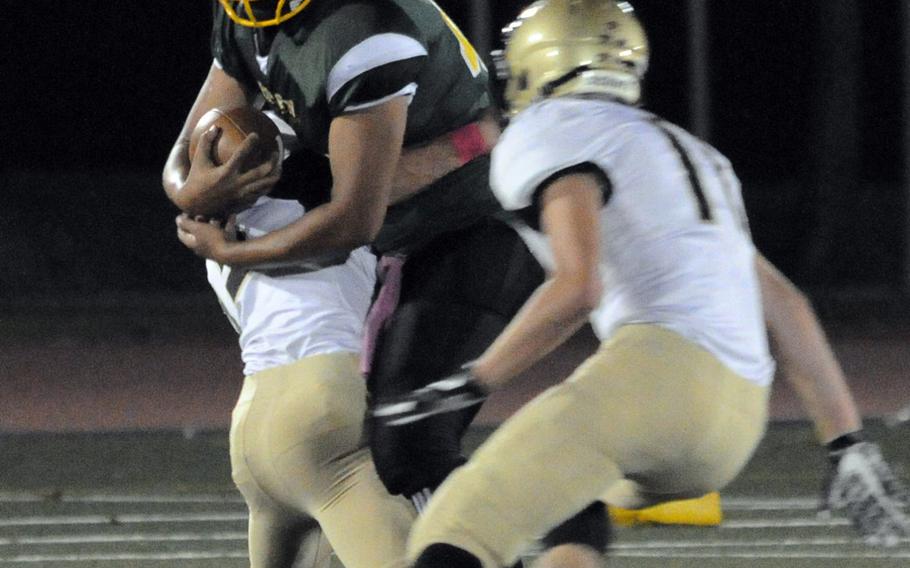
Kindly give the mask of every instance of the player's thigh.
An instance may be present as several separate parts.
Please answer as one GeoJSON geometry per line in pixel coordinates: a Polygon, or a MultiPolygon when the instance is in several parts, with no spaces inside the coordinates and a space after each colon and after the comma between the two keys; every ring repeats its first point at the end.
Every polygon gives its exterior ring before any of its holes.
{"type": "Polygon", "coordinates": [[[244,459],[252,475],[263,489],[278,501],[289,507],[308,511],[331,494],[339,471],[344,470],[351,455],[363,447],[363,419],[366,407],[366,392],[364,382],[357,369],[358,357],[347,352],[307,357],[293,364],[254,375],[256,390],[246,417],[244,459]]]}
{"type": "MultiPolygon", "coordinates": [[[[247,460],[247,447],[250,442],[247,424],[250,407],[255,393],[255,380],[247,378],[244,382],[238,399],[233,410],[229,434],[229,446],[232,476],[233,481],[238,488],[247,487],[256,487],[247,460]]],[[[257,441],[254,435],[252,442],[254,445],[257,441]]]]}
{"type": "Polygon", "coordinates": [[[652,325],[629,325],[622,328],[570,377],[585,399],[595,400],[602,411],[599,424],[604,451],[613,456],[624,475],[642,487],[645,492],[693,496],[718,489],[736,474],[751,454],[763,434],[767,417],[767,388],[755,384],[735,374],[708,352],[674,332],[652,325]]]}
{"type": "Polygon", "coordinates": [[[701,431],[693,433],[693,439],[684,464],[676,474],[663,481],[669,485],[681,484],[686,494],[672,497],[692,498],[711,491],[720,490],[737,476],[751,457],[764,435],[766,428],[769,389],[757,385],[741,378],[726,369],[706,376],[698,385],[708,391],[697,400],[705,401],[713,396],[713,403],[704,402],[701,410],[695,409],[700,415],[701,431]]]}
{"type": "Polygon", "coordinates": [[[312,518],[293,513],[287,514],[280,510],[261,510],[251,510],[248,523],[249,553],[250,568],[330,568],[332,548],[316,521],[312,518]]]}
{"type": "Polygon", "coordinates": [[[348,568],[398,568],[403,566],[407,538],[416,513],[410,501],[403,497],[390,495],[380,481],[365,449],[354,455],[337,483],[331,499],[321,504],[314,514],[331,542],[340,561],[348,568]]]}
{"type": "Polygon", "coordinates": [[[535,399],[502,425],[474,454],[465,466],[455,471],[434,496],[415,528],[409,553],[413,558],[431,542],[447,542],[463,548],[496,565],[508,565],[532,541],[595,501],[621,474],[615,463],[602,450],[592,419],[597,410],[578,398],[578,391],[570,384],[560,384],[535,399]]]}

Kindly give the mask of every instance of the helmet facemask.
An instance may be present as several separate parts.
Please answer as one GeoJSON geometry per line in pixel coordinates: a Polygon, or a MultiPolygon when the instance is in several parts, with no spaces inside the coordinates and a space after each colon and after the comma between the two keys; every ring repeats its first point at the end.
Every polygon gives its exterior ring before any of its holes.
{"type": "Polygon", "coordinates": [[[258,28],[276,26],[294,17],[308,6],[312,0],[219,0],[231,20],[242,26],[258,28]]]}

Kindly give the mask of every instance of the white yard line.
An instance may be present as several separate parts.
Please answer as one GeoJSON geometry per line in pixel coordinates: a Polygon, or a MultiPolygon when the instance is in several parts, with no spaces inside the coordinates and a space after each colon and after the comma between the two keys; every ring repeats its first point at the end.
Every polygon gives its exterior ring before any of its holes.
{"type": "Polygon", "coordinates": [[[722,509],[726,511],[784,511],[817,510],[819,503],[819,499],[815,497],[781,498],[766,498],[728,497],[721,495],[721,501],[722,509]]]}
{"type": "Polygon", "coordinates": [[[776,519],[762,518],[758,519],[740,520],[724,520],[718,528],[731,530],[746,529],[771,528],[821,527],[850,526],[850,523],[847,519],[838,517],[827,518],[810,517],[812,518],[776,519]]]}
{"type": "MultiPolygon", "coordinates": [[[[791,548],[804,547],[861,545],[862,541],[859,537],[853,538],[795,538],[744,540],[716,540],[660,541],[647,541],[631,543],[615,543],[611,545],[611,550],[621,551],[659,549],[663,550],[672,549],[699,549],[722,548],[757,548],[770,547],[791,548]]],[[[910,543],[910,539],[901,539],[900,543],[910,543]]],[[[901,553],[909,551],[899,550],[901,553]]]]}
{"type": "Polygon", "coordinates": [[[49,496],[40,494],[0,492],[0,503],[29,503],[46,502],[51,503],[55,502],[74,503],[160,503],[164,504],[179,503],[216,503],[243,504],[243,498],[238,494],[223,495],[211,494],[175,494],[171,495],[163,494],[97,494],[49,496]]]}
{"type": "Polygon", "coordinates": [[[53,562],[83,562],[116,561],[170,560],[200,560],[233,558],[240,559],[247,558],[247,553],[243,551],[224,550],[226,551],[213,551],[161,553],[133,553],[111,554],[76,554],[54,555],[22,555],[8,558],[0,559],[0,564],[15,563],[38,563],[43,564],[53,562]]]}
{"type": "Polygon", "coordinates": [[[866,551],[847,552],[835,550],[824,552],[802,552],[798,551],[786,552],[765,551],[761,552],[733,552],[735,551],[713,553],[709,552],[675,552],[664,550],[631,550],[608,553],[608,557],[634,557],[708,559],[733,558],[758,560],[763,559],[882,559],[899,559],[910,558],[910,551],[899,551],[889,552],[879,549],[870,548],[866,551]]]}
{"type": "Polygon", "coordinates": [[[243,512],[205,512],[201,513],[145,514],[132,514],[114,515],[50,516],[10,517],[0,518],[0,527],[25,526],[80,525],[107,525],[153,523],[184,523],[207,522],[234,522],[247,520],[247,514],[243,512]]]}
{"type": "Polygon", "coordinates": [[[213,541],[245,541],[247,537],[247,532],[205,532],[164,534],[148,533],[104,534],[29,536],[10,538],[0,538],[0,546],[45,545],[94,544],[131,543],[162,542],[213,541]]]}

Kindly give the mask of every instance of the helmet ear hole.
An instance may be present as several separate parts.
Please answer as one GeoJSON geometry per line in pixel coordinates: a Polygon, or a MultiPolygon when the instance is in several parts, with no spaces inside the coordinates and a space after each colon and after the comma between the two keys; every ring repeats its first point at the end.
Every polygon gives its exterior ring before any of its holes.
{"type": "Polygon", "coordinates": [[[529,80],[527,71],[523,71],[523,72],[519,74],[516,80],[516,86],[519,91],[526,91],[529,87],[529,80]]]}

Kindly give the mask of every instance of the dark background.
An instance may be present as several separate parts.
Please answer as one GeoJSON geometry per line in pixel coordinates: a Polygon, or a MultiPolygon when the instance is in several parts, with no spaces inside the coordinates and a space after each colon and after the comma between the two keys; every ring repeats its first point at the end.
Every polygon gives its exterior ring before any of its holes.
{"type": "MultiPolygon", "coordinates": [[[[128,298],[207,296],[201,263],[177,243],[172,225],[175,212],[159,187],[160,168],[211,62],[208,47],[211,7],[207,0],[171,0],[163,2],[57,1],[17,2],[0,29],[5,49],[0,168],[0,305],[18,308],[76,302],[116,302],[128,298]]],[[[825,315],[859,303],[858,314],[890,313],[906,304],[907,191],[904,176],[904,107],[901,17],[901,0],[863,0],[847,3],[854,36],[841,37],[842,29],[830,24],[843,0],[708,1],[711,142],[731,159],[742,180],[755,240],[759,248],[814,297],[825,315]]],[[[683,126],[691,126],[687,11],[684,1],[640,0],[633,2],[652,42],[652,62],[646,85],[646,107],[683,126]]],[[[523,1],[489,1],[496,24],[491,37],[517,13],[523,1]]],[[[439,2],[469,32],[469,2],[444,0],[439,2]]]]}

